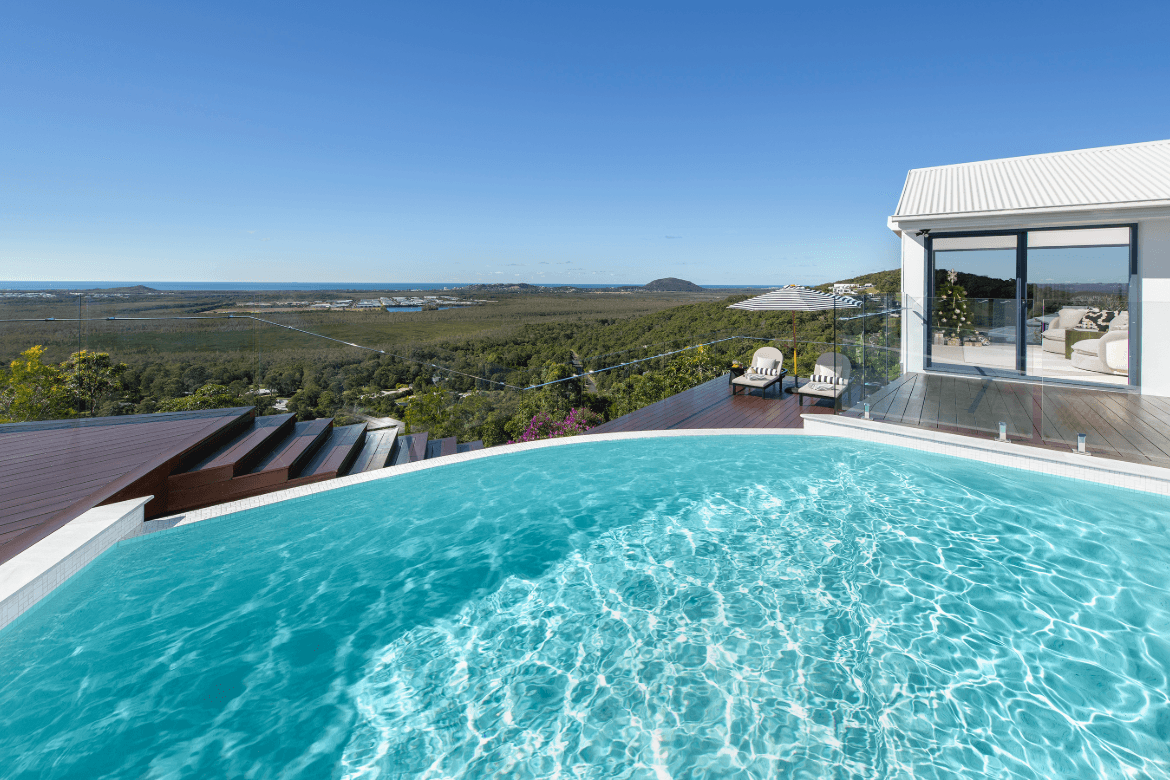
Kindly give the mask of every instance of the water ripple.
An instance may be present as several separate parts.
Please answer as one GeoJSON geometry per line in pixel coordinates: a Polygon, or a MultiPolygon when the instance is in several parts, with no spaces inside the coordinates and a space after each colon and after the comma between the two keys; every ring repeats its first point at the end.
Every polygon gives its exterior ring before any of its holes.
{"type": "Polygon", "coordinates": [[[1170,540],[1165,499],[872,445],[806,438],[714,438],[596,443],[496,458],[417,473],[252,511],[124,544],[98,560],[0,637],[0,776],[22,778],[122,777],[385,778],[1170,778],[1170,540]]]}

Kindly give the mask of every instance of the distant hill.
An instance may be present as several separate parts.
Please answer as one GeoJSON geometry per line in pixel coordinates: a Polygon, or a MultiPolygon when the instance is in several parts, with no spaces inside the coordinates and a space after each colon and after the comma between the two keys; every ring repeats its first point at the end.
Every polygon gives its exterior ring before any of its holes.
{"type": "Polygon", "coordinates": [[[112,293],[118,292],[123,293],[148,293],[159,292],[155,289],[141,284],[140,285],[120,287],[104,288],[94,288],[97,292],[112,293]]]}
{"type": "Polygon", "coordinates": [[[550,288],[534,285],[527,283],[489,283],[487,284],[473,284],[460,287],[454,287],[451,289],[475,292],[530,292],[534,293],[547,292],[557,288],[550,288]]]}
{"type": "Polygon", "coordinates": [[[671,277],[655,280],[643,286],[644,290],[656,292],[702,292],[704,288],[689,281],[671,277]]]}
{"type": "MultiPolygon", "coordinates": [[[[839,280],[835,283],[846,283],[860,285],[873,284],[875,289],[870,292],[893,294],[900,292],[901,280],[901,269],[892,269],[885,271],[879,271],[847,279],[839,280]]],[[[814,285],[813,289],[825,291],[831,291],[834,283],[833,281],[818,285],[814,285]]]]}

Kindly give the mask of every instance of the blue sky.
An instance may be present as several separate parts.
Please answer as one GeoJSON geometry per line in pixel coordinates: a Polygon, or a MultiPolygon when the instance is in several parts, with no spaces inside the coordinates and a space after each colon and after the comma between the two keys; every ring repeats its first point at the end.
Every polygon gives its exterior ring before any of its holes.
{"type": "Polygon", "coordinates": [[[898,266],[898,245],[885,225],[909,168],[1170,137],[1169,64],[1164,40],[1170,5],[976,4],[585,3],[145,4],[17,4],[7,9],[0,37],[0,278],[18,280],[433,282],[464,281],[639,283],[670,275],[708,284],[814,283],[898,266]]]}

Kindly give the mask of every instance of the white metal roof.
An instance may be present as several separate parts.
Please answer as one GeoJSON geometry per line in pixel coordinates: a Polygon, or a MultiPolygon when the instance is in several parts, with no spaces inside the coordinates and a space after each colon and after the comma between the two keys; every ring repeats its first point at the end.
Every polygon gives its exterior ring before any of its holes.
{"type": "Polygon", "coordinates": [[[1170,204],[1170,139],[1133,144],[1087,149],[917,169],[909,171],[893,222],[918,218],[1012,212],[1047,211],[1093,207],[1125,207],[1170,204]]]}

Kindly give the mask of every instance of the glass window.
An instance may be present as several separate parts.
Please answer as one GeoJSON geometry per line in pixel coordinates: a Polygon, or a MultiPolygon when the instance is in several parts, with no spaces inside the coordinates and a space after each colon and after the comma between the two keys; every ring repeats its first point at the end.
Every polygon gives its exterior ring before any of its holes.
{"type": "Polygon", "coordinates": [[[1125,385],[1129,383],[1129,355],[1137,351],[1129,336],[1131,227],[1105,227],[1022,231],[984,236],[936,236],[931,239],[932,293],[928,336],[931,367],[959,372],[992,375],[1022,373],[1029,376],[1087,383],[1125,385]],[[1020,242],[1027,240],[1023,261],[1026,286],[1017,278],[1020,242]]]}

